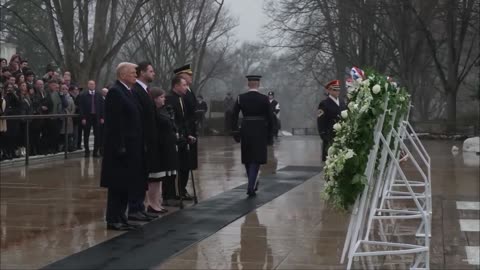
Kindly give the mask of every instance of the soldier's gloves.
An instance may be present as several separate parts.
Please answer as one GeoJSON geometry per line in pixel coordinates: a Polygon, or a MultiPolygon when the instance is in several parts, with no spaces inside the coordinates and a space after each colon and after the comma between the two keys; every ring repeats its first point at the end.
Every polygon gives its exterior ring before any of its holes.
{"type": "Polygon", "coordinates": [[[180,147],[186,147],[187,143],[187,140],[185,138],[181,137],[180,136],[177,140],[177,145],[180,147]]]}
{"type": "Polygon", "coordinates": [[[196,142],[196,138],[192,136],[188,136],[188,143],[190,144],[194,144],[196,142]]]}

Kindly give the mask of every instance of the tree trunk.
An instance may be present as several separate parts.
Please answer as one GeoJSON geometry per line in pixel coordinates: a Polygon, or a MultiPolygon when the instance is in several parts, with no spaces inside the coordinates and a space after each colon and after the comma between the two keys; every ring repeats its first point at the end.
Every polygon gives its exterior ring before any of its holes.
{"type": "Polygon", "coordinates": [[[457,98],[457,91],[452,90],[454,89],[448,89],[451,90],[447,92],[447,111],[446,109],[447,115],[447,129],[448,133],[455,133],[456,129],[456,116],[457,108],[456,104],[457,98]]]}
{"type": "Polygon", "coordinates": [[[347,9],[348,3],[344,0],[337,0],[338,14],[338,30],[339,34],[337,56],[335,60],[336,64],[336,76],[339,81],[340,79],[341,92],[341,96],[345,99],[347,94],[345,82],[344,77],[345,79],[345,71],[348,65],[346,43],[347,45],[347,36],[349,24],[349,14],[347,13],[348,7],[347,9]]]}

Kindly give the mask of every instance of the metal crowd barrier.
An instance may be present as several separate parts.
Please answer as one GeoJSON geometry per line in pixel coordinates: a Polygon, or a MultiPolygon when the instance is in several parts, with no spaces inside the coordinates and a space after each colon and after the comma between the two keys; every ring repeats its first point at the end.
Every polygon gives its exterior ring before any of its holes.
{"type": "Polygon", "coordinates": [[[318,132],[316,128],[292,128],[292,135],[301,135],[311,136],[318,135],[318,132]]]}
{"type": "MultiPolygon", "coordinates": [[[[18,115],[4,116],[0,116],[0,120],[21,120],[25,121],[26,125],[25,132],[26,133],[25,140],[25,166],[29,165],[30,145],[30,141],[29,128],[31,120],[42,119],[60,119],[73,118],[71,119],[81,116],[78,114],[51,114],[49,115],[18,115]]],[[[68,157],[68,133],[66,132],[67,128],[67,121],[64,121],[65,139],[64,137],[65,142],[64,151],[64,158],[67,159],[68,157]]],[[[8,125],[7,128],[8,130],[8,125]]]]}

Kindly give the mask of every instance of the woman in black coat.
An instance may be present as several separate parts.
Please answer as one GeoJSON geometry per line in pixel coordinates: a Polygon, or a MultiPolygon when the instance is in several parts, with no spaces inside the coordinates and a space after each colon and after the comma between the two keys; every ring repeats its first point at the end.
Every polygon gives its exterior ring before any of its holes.
{"type": "Polygon", "coordinates": [[[156,112],[155,117],[157,132],[156,130],[157,136],[154,146],[157,151],[153,151],[152,156],[153,160],[151,162],[153,172],[149,174],[149,187],[146,195],[148,206],[146,211],[153,213],[164,213],[168,211],[161,206],[162,194],[161,189],[165,192],[172,192],[169,190],[164,190],[173,186],[173,183],[177,173],[176,172],[178,165],[177,140],[178,136],[172,115],[165,106],[165,92],[159,88],[153,88],[150,90],[150,94],[154,101],[156,106],[156,112]]]}
{"type": "MultiPolygon", "coordinates": [[[[20,103],[20,115],[33,115],[33,112],[32,101],[28,91],[27,84],[26,82],[20,82],[18,85],[20,93],[19,101],[20,103]]],[[[17,146],[22,148],[21,149],[21,154],[23,155],[25,150],[26,144],[26,122],[27,121],[23,120],[19,123],[19,135],[17,138],[17,146]]]]}
{"type": "MultiPolygon", "coordinates": [[[[18,144],[18,138],[23,136],[20,132],[20,120],[11,120],[6,120],[7,128],[4,140],[5,146],[4,148],[6,159],[17,158],[20,156],[16,152],[18,144]]],[[[4,115],[8,116],[19,115],[21,114],[21,102],[19,97],[17,96],[14,85],[8,82],[4,87],[4,98],[6,105],[4,115]]]]}

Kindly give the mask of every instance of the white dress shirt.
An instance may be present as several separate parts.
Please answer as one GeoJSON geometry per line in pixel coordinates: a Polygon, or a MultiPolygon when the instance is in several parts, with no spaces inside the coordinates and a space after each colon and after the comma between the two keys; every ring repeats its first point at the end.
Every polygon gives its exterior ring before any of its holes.
{"type": "Polygon", "coordinates": [[[329,98],[330,98],[338,105],[336,106],[340,106],[339,99],[334,97],[330,95],[329,94],[329,98]]]}

